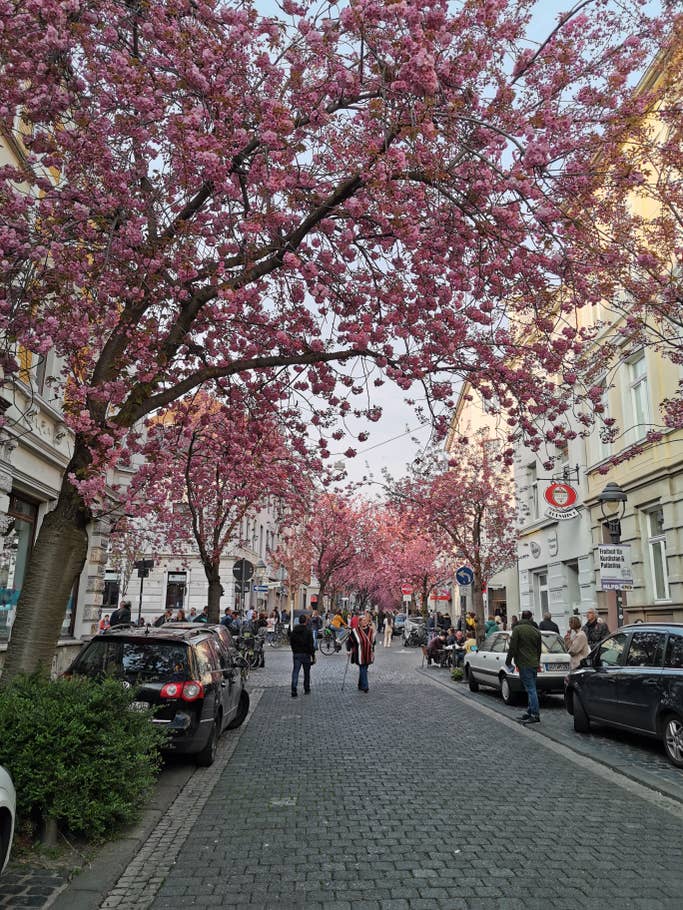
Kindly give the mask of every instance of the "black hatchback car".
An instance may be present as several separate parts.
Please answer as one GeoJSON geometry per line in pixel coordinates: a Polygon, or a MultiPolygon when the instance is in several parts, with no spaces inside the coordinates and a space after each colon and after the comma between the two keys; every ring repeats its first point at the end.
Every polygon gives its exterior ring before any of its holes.
{"type": "Polygon", "coordinates": [[[565,706],[574,719],[574,729],[581,733],[589,732],[591,724],[604,724],[661,739],[667,756],[676,767],[683,768],[683,624],[663,623],[643,623],[623,627],[600,643],[566,679],[565,706]]]}
{"type": "Polygon", "coordinates": [[[225,729],[238,727],[248,715],[249,699],[241,669],[243,662],[232,642],[229,631],[223,626],[171,623],[157,628],[119,626],[95,637],[85,644],[65,674],[93,677],[110,676],[121,679],[124,685],[135,687],[136,693],[133,709],[154,708],[153,722],[163,728],[167,735],[165,751],[195,755],[198,764],[208,766],[214,762],[219,737],[225,729]]]}

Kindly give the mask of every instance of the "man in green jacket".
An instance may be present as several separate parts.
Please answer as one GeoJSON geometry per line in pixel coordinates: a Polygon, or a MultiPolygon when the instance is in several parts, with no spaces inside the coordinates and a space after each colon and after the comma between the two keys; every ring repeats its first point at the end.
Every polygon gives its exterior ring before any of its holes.
{"type": "Polygon", "coordinates": [[[540,709],[536,685],[537,673],[541,655],[541,633],[532,619],[532,612],[527,610],[522,612],[521,619],[515,626],[512,632],[507,660],[508,665],[515,664],[518,670],[520,679],[528,697],[528,711],[518,719],[524,725],[540,723],[540,709]]]}

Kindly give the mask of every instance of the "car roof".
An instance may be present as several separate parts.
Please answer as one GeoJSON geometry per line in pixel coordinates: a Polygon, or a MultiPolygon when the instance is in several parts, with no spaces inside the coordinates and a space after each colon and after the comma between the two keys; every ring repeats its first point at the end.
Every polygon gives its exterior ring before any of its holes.
{"type": "Polygon", "coordinates": [[[663,631],[668,630],[683,632],[683,623],[648,621],[639,623],[632,623],[623,626],[615,631],[617,632],[622,631],[655,630],[663,631]]]}
{"type": "Polygon", "coordinates": [[[158,627],[147,625],[143,627],[132,625],[118,625],[105,631],[96,637],[113,638],[121,637],[151,640],[164,640],[169,641],[188,640],[214,633],[222,627],[210,624],[184,623],[167,623],[158,627]]]}

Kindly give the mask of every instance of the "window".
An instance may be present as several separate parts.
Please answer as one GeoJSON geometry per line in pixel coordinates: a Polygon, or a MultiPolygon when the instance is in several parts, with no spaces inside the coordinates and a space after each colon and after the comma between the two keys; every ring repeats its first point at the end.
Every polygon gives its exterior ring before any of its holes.
{"type": "Polygon", "coordinates": [[[652,585],[652,592],[655,600],[670,600],[669,583],[666,550],[666,536],[663,531],[664,519],[662,508],[647,513],[648,537],[648,544],[652,585]]]}
{"type": "Polygon", "coordinates": [[[539,516],[538,489],[537,467],[535,463],[528,466],[526,471],[527,477],[527,500],[530,520],[536,520],[539,516]]]}
{"type": "Polygon", "coordinates": [[[667,645],[664,663],[664,666],[668,668],[683,669],[683,635],[670,634],[667,645]]]}
{"type": "Polygon", "coordinates": [[[605,378],[599,384],[602,389],[599,401],[599,404],[602,410],[600,414],[596,416],[596,437],[597,441],[596,454],[599,461],[606,459],[611,455],[612,446],[610,442],[605,440],[605,434],[608,432],[604,422],[610,418],[609,399],[609,387],[605,378]]]}
{"type": "Polygon", "coordinates": [[[0,641],[8,638],[21,590],[30,553],[33,545],[38,509],[36,505],[13,493],[10,498],[8,514],[10,520],[8,529],[0,543],[0,641]]]}
{"type": "Polygon", "coordinates": [[[638,632],[633,634],[625,666],[642,667],[661,667],[664,642],[664,634],[660,632],[638,632]]]}
{"type": "Polygon", "coordinates": [[[508,639],[507,635],[501,634],[495,634],[491,637],[488,649],[497,653],[501,653],[506,651],[508,647],[508,639]]]}
{"type": "Polygon", "coordinates": [[[548,611],[548,576],[546,571],[540,572],[534,574],[534,593],[536,606],[541,613],[548,611]]]}
{"type": "Polygon", "coordinates": [[[611,666],[621,665],[623,660],[623,654],[625,649],[627,638],[626,633],[620,633],[607,639],[599,646],[596,659],[596,665],[611,666]]]}
{"type": "Polygon", "coordinates": [[[219,667],[219,661],[212,642],[207,639],[198,643],[195,650],[199,669],[202,679],[207,676],[211,675],[213,671],[219,667]]]}
{"type": "Polygon", "coordinates": [[[187,580],[185,572],[169,572],[166,594],[165,608],[173,610],[183,609],[186,592],[186,584],[187,580]]]}
{"type": "Polygon", "coordinates": [[[630,405],[632,422],[636,439],[642,438],[646,434],[648,427],[651,422],[649,402],[646,359],[644,351],[641,351],[627,362],[630,394],[630,405]]]}

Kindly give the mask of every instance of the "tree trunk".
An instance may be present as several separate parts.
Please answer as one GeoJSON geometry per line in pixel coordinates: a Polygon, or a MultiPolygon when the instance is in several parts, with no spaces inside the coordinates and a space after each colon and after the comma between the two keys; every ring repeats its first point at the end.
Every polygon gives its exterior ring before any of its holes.
{"type": "Polygon", "coordinates": [[[208,562],[203,564],[208,583],[208,612],[209,622],[215,624],[219,623],[220,619],[220,604],[223,593],[223,588],[218,566],[208,562]]]}
{"type": "Polygon", "coordinates": [[[88,548],[87,525],[91,517],[90,511],[69,480],[69,474],[88,461],[87,452],[81,452],[80,457],[75,453],[65,473],[56,507],[45,516],[29,559],[0,681],[0,686],[5,686],[19,673],[30,673],[41,669],[49,672],[56,649],[69,598],[75,582],[84,566],[88,548]]]}
{"type": "Polygon", "coordinates": [[[485,625],[486,617],[484,611],[483,586],[481,579],[475,573],[472,595],[474,612],[476,619],[476,638],[478,644],[482,642],[485,636],[485,625]]]}

